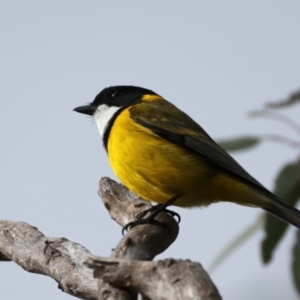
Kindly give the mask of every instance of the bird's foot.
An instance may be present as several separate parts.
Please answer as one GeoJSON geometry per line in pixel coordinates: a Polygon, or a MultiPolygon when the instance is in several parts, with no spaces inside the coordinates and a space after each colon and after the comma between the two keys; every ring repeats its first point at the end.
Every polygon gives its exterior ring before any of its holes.
{"type": "Polygon", "coordinates": [[[162,205],[158,204],[158,205],[153,206],[150,208],[143,211],[138,214],[137,219],[136,221],[130,222],[124,226],[122,230],[122,234],[124,235],[125,231],[127,231],[138,225],[147,224],[151,224],[163,227],[168,227],[167,225],[163,223],[156,220],[155,219],[156,216],[162,211],[163,211],[169,214],[173,217],[176,217],[178,224],[181,220],[181,218],[179,214],[173,211],[166,209],[164,205],[162,205]],[[149,213],[151,213],[148,217],[144,217],[149,213]]]}

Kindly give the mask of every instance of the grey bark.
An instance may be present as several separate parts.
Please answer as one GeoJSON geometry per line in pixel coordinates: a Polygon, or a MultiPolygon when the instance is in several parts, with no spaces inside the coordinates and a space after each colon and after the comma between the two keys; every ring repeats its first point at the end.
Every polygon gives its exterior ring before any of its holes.
{"type": "Polygon", "coordinates": [[[75,296],[82,299],[93,300],[97,300],[97,280],[93,278],[92,271],[85,266],[84,262],[91,254],[87,249],[80,245],[72,242],[64,238],[50,238],[45,236],[36,228],[24,222],[14,222],[4,220],[0,222],[0,252],[2,256],[15,262],[25,270],[29,272],[46,275],[56,280],[59,284],[59,288],[71,295],[75,296]]]}
{"type": "Polygon", "coordinates": [[[130,261],[114,259],[113,260],[94,256],[89,258],[86,264],[95,269],[94,276],[103,280],[108,283],[124,287],[130,288],[140,293],[153,300],[166,300],[170,299],[175,300],[220,300],[221,298],[216,288],[205,271],[199,263],[195,263],[188,260],[178,260],[168,259],[161,261],[130,261]]]}
{"type": "MultiPolygon", "coordinates": [[[[221,299],[217,290],[200,264],[187,261],[179,261],[171,260],[150,262],[156,255],[166,250],[175,240],[179,231],[178,223],[168,213],[162,212],[155,218],[166,226],[159,226],[150,224],[140,225],[131,229],[121,240],[108,259],[91,256],[90,252],[85,248],[64,238],[50,238],[43,235],[38,229],[23,222],[0,221],[0,261],[11,260],[18,264],[27,271],[47,275],[56,280],[63,291],[82,299],[91,299],[128,300],[137,299],[137,293],[141,293],[145,299],[201,299],[210,300],[221,299]],[[97,279],[93,278],[93,272],[97,279]]],[[[129,191],[123,186],[107,178],[101,178],[98,193],[111,216],[122,227],[128,223],[135,220],[138,214],[151,206],[151,205],[129,191]]]]}

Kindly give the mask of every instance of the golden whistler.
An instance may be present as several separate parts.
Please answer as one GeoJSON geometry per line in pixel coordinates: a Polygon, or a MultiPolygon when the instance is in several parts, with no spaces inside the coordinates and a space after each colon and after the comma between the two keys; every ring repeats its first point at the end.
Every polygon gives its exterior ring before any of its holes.
{"type": "Polygon", "coordinates": [[[193,119],[162,97],[151,90],[133,86],[112,86],[101,91],[89,105],[77,107],[74,111],[92,116],[95,120],[107,152],[110,164],[117,176],[126,187],[146,200],[158,203],[154,208],[154,214],[172,204],[181,207],[196,207],[204,206],[221,201],[227,201],[249,206],[259,207],[300,228],[300,211],[284,202],[268,190],[247,172],[198,125],[193,119]]]}

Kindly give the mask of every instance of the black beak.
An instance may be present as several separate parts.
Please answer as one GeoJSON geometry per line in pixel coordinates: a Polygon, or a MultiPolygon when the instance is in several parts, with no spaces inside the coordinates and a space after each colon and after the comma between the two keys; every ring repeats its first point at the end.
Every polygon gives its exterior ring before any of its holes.
{"type": "Polygon", "coordinates": [[[88,115],[93,116],[93,115],[95,112],[97,108],[97,107],[90,105],[84,105],[86,106],[81,106],[74,108],[74,112],[75,110],[76,112],[88,115]]]}

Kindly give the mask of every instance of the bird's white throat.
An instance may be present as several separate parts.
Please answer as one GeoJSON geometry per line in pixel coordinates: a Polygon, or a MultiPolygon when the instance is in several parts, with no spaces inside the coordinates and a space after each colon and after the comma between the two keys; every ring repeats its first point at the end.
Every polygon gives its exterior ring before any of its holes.
{"type": "Polygon", "coordinates": [[[105,104],[101,104],[103,105],[99,105],[93,116],[101,136],[102,138],[104,134],[111,119],[114,115],[121,107],[109,106],[105,104]]]}

